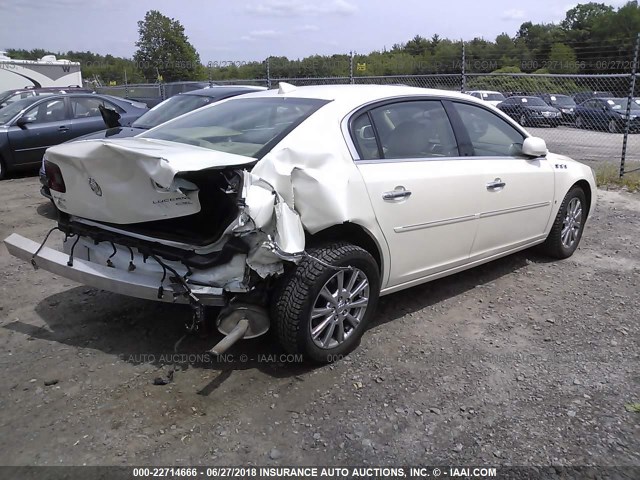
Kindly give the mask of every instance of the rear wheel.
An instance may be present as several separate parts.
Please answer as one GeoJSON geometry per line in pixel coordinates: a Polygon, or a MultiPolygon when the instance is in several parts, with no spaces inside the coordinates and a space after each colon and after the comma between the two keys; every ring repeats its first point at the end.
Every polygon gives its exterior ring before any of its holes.
{"type": "Polygon", "coordinates": [[[617,133],[619,132],[619,128],[618,125],[614,119],[611,119],[608,124],[608,131],[611,133],[617,133]]]}
{"type": "Polygon", "coordinates": [[[272,319],[275,324],[279,342],[290,353],[301,353],[308,360],[326,363],[336,360],[352,351],[357,345],[374,313],[379,295],[379,274],[378,265],[370,254],[361,248],[348,243],[336,243],[307,250],[311,257],[305,257],[282,281],[281,287],[277,289],[272,308],[272,319]]]}
{"type": "Polygon", "coordinates": [[[562,259],[570,257],[577,248],[581,238],[585,223],[587,210],[586,199],[584,192],[580,187],[573,187],[566,195],[560,207],[549,235],[542,246],[542,250],[551,257],[562,259]]]}
{"type": "Polygon", "coordinates": [[[580,129],[584,128],[585,127],[583,118],[581,116],[577,116],[575,122],[576,127],[580,129]]]}
{"type": "Polygon", "coordinates": [[[520,117],[519,122],[522,127],[526,126],[527,120],[527,118],[525,114],[522,114],[520,117]]]}
{"type": "Polygon", "coordinates": [[[0,180],[6,178],[7,170],[6,165],[3,160],[1,156],[0,159],[0,180]]]}

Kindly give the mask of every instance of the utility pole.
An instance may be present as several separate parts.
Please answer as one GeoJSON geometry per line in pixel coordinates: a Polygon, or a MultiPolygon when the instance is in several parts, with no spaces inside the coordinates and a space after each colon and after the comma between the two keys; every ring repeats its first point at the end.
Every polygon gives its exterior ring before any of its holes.
{"type": "Polygon", "coordinates": [[[270,89],[271,89],[271,85],[270,68],[270,55],[266,60],[266,70],[267,84],[267,88],[270,89]]]}
{"type": "Polygon", "coordinates": [[[462,40],[462,53],[461,74],[461,92],[464,92],[466,89],[466,73],[465,68],[466,70],[465,45],[464,40],[462,40]]]}
{"type": "Polygon", "coordinates": [[[350,61],[349,72],[350,84],[354,84],[354,75],[353,71],[354,53],[353,51],[350,51],[350,61]]]}
{"type": "Polygon", "coordinates": [[[638,65],[640,49],[640,33],[638,33],[636,42],[632,67],[630,86],[629,93],[627,98],[626,119],[625,130],[623,140],[619,177],[622,178],[625,172],[625,165],[627,146],[630,124],[631,104],[633,101],[635,91],[636,75],[638,71],[638,65]]]}

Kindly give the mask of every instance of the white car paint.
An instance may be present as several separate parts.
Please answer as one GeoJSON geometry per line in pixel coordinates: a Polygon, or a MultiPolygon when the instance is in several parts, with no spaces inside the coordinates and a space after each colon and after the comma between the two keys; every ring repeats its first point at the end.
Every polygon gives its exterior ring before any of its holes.
{"type": "MultiPolygon", "coordinates": [[[[461,93],[399,86],[358,85],[287,88],[246,94],[243,98],[262,97],[314,98],[331,100],[286,136],[244,176],[253,187],[244,190],[247,208],[226,230],[227,237],[245,232],[251,219],[277,238],[256,243],[254,251],[220,281],[220,269],[199,274],[219,279],[217,285],[231,291],[241,291],[244,263],[262,276],[280,273],[283,259],[273,252],[276,247],[292,255],[304,251],[304,231],[311,235],[345,221],[362,227],[378,246],[382,262],[382,295],[474,266],[545,241],[566,192],[578,181],[587,181],[592,192],[590,211],[595,205],[595,180],[589,167],[550,152],[544,157],[449,157],[422,159],[361,161],[347,130],[350,118],[362,107],[379,101],[408,98],[462,101],[483,107],[483,102],[461,93]],[[411,191],[411,196],[393,200],[382,199],[384,194],[401,188],[411,191]],[[506,185],[493,191],[486,186],[498,179],[506,185]],[[272,187],[277,192],[276,201],[264,193],[272,187]]],[[[47,158],[61,167],[68,191],[54,196],[57,207],[73,216],[122,223],[184,215],[184,205],[170,203],[156,218],[147,208],[134,208],[131,203],[171,197],[181,188],[173,179],[177,172],[221,168],[234,164],[240,168],[252,159],[193,146],[152,139],[154,130],[170,126],[176,119],[132,139],[86,141],[48,149],[47,158]],[[116,203],[97,205],[87,178],[97,178],[103,190],[122,197],[116,203]],[[153,188],[153,181],[166,190],[153,188]]],[[[491,107],[491,111],[528,138],[528,134],[506,115],[491,107]]],[[[9,250],[25,257],[14,237],[9,250]]],[[[157,242],[186,249],[194,247],[156,239],[157,242]]],[[[223,246],[219,242],[197,251],[215,251],[223,246]]],[[[83,259],[90,263],[91,244],[87,244],[83,259]]],[[[122,258],[120,268],[125,268],[129,258],[122,258]]],[[[187,271],[176,264],[178,274],[187,271]]],[[[157,269],[147,274],[159,276],[157,269]]],[[[214,108],[221,102],[199,110],[214,108]]],[[[222,102],[242,101],[232,98],[222,102]]]]}
{"type": "Polygon", "coordinates": [[[466,92],[465,93],[481,100],[493,106],[496,106],[504,100],[504,96],[500,92],[487,90],[475,90],[466,92]],[[487,100],[487,98],[492,95],[499,95],[503,98],[499,100],[487,100]]]}

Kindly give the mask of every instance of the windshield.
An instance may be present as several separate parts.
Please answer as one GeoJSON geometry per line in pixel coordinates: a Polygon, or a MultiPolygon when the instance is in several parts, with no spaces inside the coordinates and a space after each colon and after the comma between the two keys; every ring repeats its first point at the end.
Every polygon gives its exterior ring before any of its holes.
{"type": "Polygon", "coordinates": [[[174,96],[159,104],[143,115],[131,125],[135,128],[150,129],[183,114],[199,108],[208,104],[212,101],[211,97],[196,95],[185,95],[183,94],[174,96]]]}
{"type": "Polygon", "coordinates": [[[482,98],[487,101],[501,101],[505,99],[505,98],[502,94],[498,93],[482,93],[482,98]]]}
{"type": "Polygon", "coordinates": [[[567,107],[571,107],[576,106],[576,105],[575,101],[571,98],[566,96],[552,96],[551,99],[551,104],[553,105],[557,105],[567,107]]]}
{"type": "Polygon", "coordinates": [[[235,99],[226,102],[209,106],[173,120],[139,136],[143,138],[152,138],[194,145],[218,151],[259,158],[262,149],[280,140],[301,122],[327,102],[323,100],[300,98],[263,98],[235,99]]]}
{"type": "MultiPolygon", "coordinates": [[[[614,99],[608,99],[607,102],[613,110],[618,111],[626,111],[628,102],[628,99],[624,98],[616,98],[614,99]]],[[[631,110],[635,111],[640,109],[640,105],[633,100],[631,103],[631,110]]],[[[0,115],[2,112],[0,110],[0,115]]]]}
{"type": "Polygon", "coordinates": [[[24,99],[11,103],[5,107],[0,110],[0,125],[4,125],[8,122],[24,109],[26,108],[40,99],[37,97],[31,97],[24,99]]]}
{"type": "Polygon", "coordinates": [[[523,97],[522,99],[521,97],[521,102],[527,105],[532,106],[548,106],[543,100],[537,97],[523,97]]]}

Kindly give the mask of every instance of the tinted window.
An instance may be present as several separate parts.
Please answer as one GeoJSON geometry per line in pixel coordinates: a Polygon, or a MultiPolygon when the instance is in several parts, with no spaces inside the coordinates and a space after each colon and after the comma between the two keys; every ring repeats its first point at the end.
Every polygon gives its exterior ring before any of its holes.
{"type": "Polygon", "coordinates": [[[26,112],[25,116],[33,119],[33,123],[42,123],[63,121],[67,119],[66,109],[64,99],[58,98],[49,101],[43,102],[26,112]]]}
{"type": "Polygon", "coordinates": [[[512,156],[520,154],[524,137],[520,132],[499,116],[480,107],[466,104],[454,103],[453,104],[463,123],[469,135],[474,151],[474,156],[512,156]]]}
{"type": "Polygon", "coordinates": [[[449,157],[459,155],[457,144],[449,119],[440,101],[433,101],[417,101],[403,102],[382,106],[374,109],[370,112],[383,149],[383,157],[387,159],[449,157]]]}
{"type": "Polygon", "coordinates": [[[234,99],[197,110],[161,125],[148,132],[142,134],[141,137],[159,139],[194,145],[209,149],[258,158],[260,157],[262,149],[282,139],[293,128],[326,103],[325,100],[298,98],[262,98],[234,99]]]}

